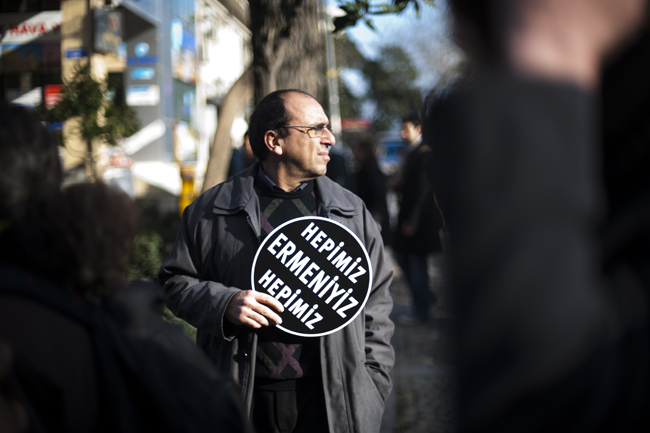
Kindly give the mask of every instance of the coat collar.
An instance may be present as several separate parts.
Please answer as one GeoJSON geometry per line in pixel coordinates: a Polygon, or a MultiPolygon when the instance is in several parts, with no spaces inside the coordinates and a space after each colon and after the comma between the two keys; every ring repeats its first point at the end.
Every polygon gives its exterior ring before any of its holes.
{"type": "MultiPolygon", "coordinates": [[[[259,169],[259,162],[256,162],[246,170],[226,180],[221,186],[214,201],[214,212],[218,214],[232,214],[250,207],[252,212],[256,206],[251,199],[255,196],[253,187],[256,175],[259,169]]],[[[349,192],[346,191],[336,183],[325,176],[319,176],[315,181],[315,189],[317,193],[318,200],[326,213],[334,211],[345,216],[352,216],[357,214],[357,208],[348,196],[349,192]]]]}
{"type": "Polygon", "coordinates": [[[246,170],[230,178],[221,184],[214,202],[214,213],[231,214],[239,211],[245,208],[250,201],[253,194],[253,187],[256,174],[259,168],[259,162],[256,162],[246,170]]]}

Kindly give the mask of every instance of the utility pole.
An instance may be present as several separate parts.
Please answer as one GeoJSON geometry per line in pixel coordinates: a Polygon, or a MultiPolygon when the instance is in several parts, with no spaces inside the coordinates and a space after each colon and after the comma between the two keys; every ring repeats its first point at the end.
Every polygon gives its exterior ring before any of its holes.
{"type": "Polygon", "coordinates": [[[327,0],[318,0],[321,12],[325,36],[326,58],[326,74],[328,81],[328,107],[330,115],[330,119],[332,130],[338,142],[340,142],[342,129],[341,124],[341,119],[339,101],[338,76],[339,74],[336,62],[336,56],[332,31],[333,27],[332,21],[327,9],[327,0]]]}

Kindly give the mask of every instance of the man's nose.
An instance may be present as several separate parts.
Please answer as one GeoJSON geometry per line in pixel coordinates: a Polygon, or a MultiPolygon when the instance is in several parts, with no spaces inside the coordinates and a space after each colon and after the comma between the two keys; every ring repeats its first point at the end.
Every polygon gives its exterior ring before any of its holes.
{"type": "Polygon", "coordinates": [[[326,144],[330,144],[331,146],[335,145],[336,141],[336,138],[333,132],[328,128],[324,128],[327,133],[322,135],[321,138],[321,142],[323,142],[326,144]]]}

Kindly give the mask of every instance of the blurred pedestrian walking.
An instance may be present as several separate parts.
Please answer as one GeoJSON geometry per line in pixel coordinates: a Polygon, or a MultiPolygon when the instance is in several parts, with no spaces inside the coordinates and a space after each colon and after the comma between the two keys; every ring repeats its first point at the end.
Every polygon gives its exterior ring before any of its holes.
{"type": "Polygon", "coordinates": [[[432,173],[432,162],[433,154],[430,144],[422,141],[421,121],[418,114],[414,111],[403,119],[401,134],[407,145],[406,154],[399,172],[399,177],[394,188],[400,195],[400,205],[397,226],[394,235],[393,247],[396,259],[406,277],[412,296],[412,309],[410,314],[398,316],[397,321],[406,324],[410,324],[428,319],[431,304],[436,302],[436,296],[432,290],[427,261],[430,254],[442,252],[439,232],[443,225],[443,220],[435,201],[432,173]]]}

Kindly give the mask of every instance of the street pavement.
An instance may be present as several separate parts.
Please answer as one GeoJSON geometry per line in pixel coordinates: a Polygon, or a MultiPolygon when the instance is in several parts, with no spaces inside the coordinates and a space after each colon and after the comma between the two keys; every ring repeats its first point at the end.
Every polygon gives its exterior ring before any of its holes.
{"type": "Polygon", "coordinates": [[[390,290],[394,300],[394,308],[391,316],[396,323],[395,333],[392,339],[396,354],[395,366],[391,373],[393,381],[393,390],[387,402],[382,424],[381,433],[422,433],[455,432],[457,424],[455,401],[454,361],[450,335],[453,331],[453,317],[450,315],[441,258],[437,256],[430,261],[429,269],[438,302],[431,306],[431,317],[426,323],[402,324],[395,320],[399,315],[409,312],[410,299],[408,287],[402,274],[394,260],[395,277],[390,290]]]}

